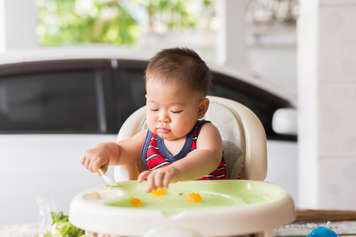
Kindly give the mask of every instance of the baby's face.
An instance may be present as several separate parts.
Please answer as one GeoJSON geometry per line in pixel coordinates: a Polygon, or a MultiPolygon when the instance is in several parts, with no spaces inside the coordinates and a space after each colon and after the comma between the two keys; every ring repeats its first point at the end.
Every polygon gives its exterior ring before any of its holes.
{"type": "Polygon", "coordinates": [[[147,124],[149,129],[164,139],[172,141],[182,139],[190,132],[199,117],[201,117],[200,112],[202,100],[201,94],[184,85],[176,84],[178,83],[167,82],[157,79],[149,79],[146,83],[147,124]]]}

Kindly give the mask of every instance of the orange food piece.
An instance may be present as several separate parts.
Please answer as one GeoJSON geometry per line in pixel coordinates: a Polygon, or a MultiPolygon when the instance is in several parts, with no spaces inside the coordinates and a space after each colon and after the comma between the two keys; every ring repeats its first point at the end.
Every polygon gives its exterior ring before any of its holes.
{"type": "Polygon", "coordinates": [[[152,195],[157,196],[161,196],[165,195],[165,189],[163,188],[157,188],[157,189],[152,191],[152,193],[151,191],[152,195]]]}
{"type": "Polygon", "coordinates": [[[199,193],[188,193],[187,196],[187,200],[193,202],[199,202],[203,199],[202,198],[199,193]]]}
{"type": "Polygon", "coordinates": [[[142,205],[142,203],[140,199],[135,197],[132,197],[130,201],[132,206],[137,207],[141,207],[142,205]]]}

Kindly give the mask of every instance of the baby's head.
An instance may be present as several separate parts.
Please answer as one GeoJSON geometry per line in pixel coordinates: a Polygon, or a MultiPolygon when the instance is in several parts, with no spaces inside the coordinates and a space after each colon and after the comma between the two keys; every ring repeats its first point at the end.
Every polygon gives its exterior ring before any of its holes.
{"type": "Polygon", "coordinates": [[[146,82],[147,114],[147,123],[150,130],[164,138],[174,140],[185,136],[191,130],[198,119],[203,117],[208,108],[209,102],[206,97],[211,81],[211,73],[205,62],[192,50],[183,48],[164,49],[154,56],[150,61],[146,69],[145,78],[146,82]]]}
{"type": "Polygon", "coordinates": [[[207,65],[200,57],[197,53],[190,49],[186,48],[172,48],[168,49],[165,49],[156,54],[150,61],[146,69],[145,76],[146,82],[146,86],[148,81],[152,79],[156,79],[161,80],[168,83],[174,83],[183,84],[193,91],[200,92],[203,97],[206,96],[211,83],[211,73],[207,65]]]}

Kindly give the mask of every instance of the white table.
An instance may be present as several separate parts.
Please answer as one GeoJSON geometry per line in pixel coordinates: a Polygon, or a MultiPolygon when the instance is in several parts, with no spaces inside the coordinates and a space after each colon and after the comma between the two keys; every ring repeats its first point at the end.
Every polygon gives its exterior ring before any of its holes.
{"type": "Polygon", "coordinates": [[[36,236],[38,233],[39,228],[39,224],[0,224],[0,236],[3,237],[36,237],[36,236]]]}

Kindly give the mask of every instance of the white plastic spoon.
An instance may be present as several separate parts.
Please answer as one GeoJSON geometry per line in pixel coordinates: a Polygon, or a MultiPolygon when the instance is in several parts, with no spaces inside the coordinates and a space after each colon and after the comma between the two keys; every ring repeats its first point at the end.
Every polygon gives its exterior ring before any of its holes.
{"type": "Polygon", "coordinates": [[[116,184],[117,183],[113,181],[109,176],[105,175],[102,169],[100,167],[98,170],[103,179],[104,179],[105,183],[109,184],[107,185],[115,186],[116,184]]]}

